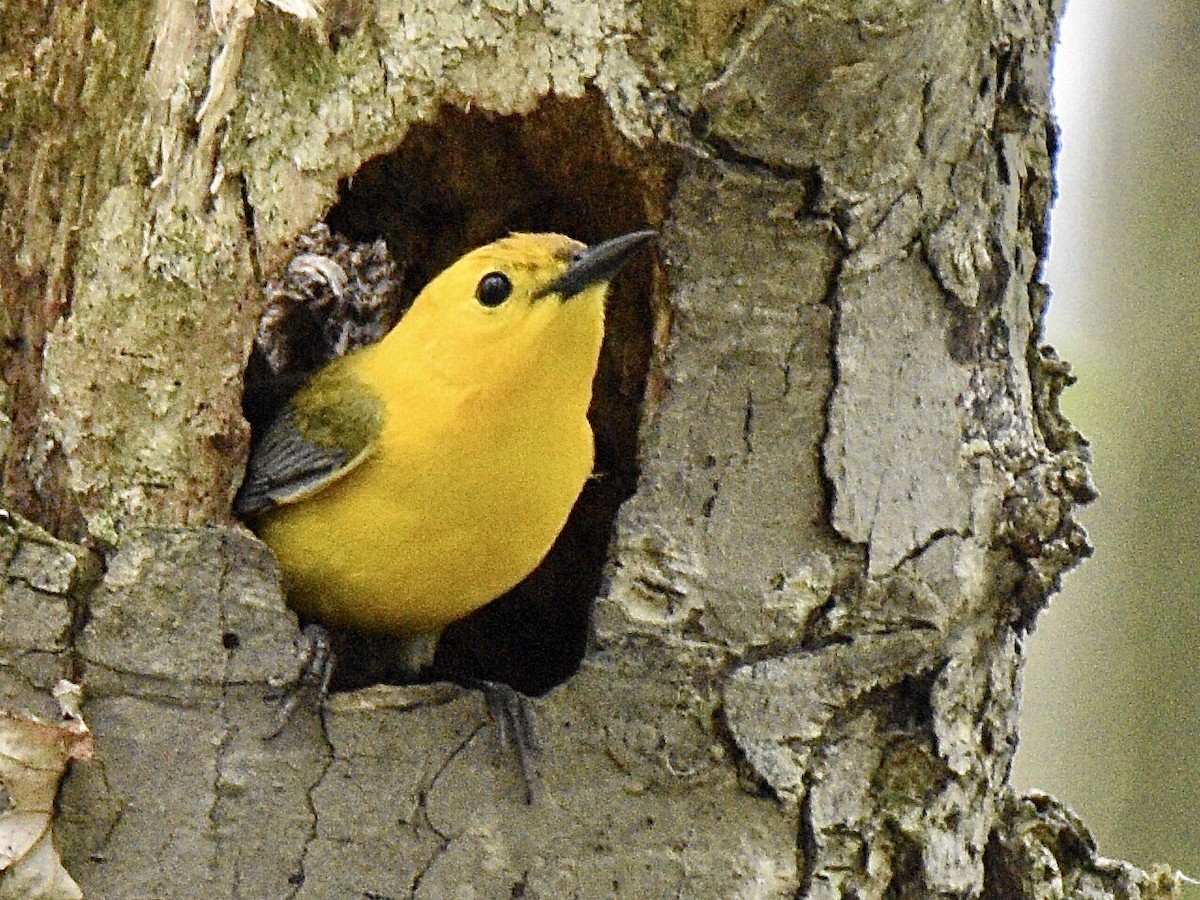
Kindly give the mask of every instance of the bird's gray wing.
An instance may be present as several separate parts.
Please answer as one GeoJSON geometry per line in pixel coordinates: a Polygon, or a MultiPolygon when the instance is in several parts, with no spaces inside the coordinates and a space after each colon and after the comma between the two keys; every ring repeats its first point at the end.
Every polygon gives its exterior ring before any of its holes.
{"type": "Polygon", "coordinates": [[[244,516],[257,514],[279,505],[295,502],[309,496],[341,478],[370,456],[382,426],[384,410],[383,401],[342,366],[335,365],[319,373],[284,406],[253,445],[245,477],[234,503],[235,512],[244,516]]]}

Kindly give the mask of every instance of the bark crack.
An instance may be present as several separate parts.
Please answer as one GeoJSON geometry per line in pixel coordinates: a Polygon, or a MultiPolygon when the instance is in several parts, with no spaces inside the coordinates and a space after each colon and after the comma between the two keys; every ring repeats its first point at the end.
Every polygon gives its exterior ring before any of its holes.
{"type": "Polygon", "coordinates": [[[263,285],[266,281],[261,261],[255,211],[250,196],[250,189],[248,180],[244,172],[239,172],[237,176],[237,185],[241,202],[249,258],[253,274],[253,285],[263,285]]]}
{"type": "MultiPolygon", "coordinates": [[[[221,824],[222,808],[229,795],[229,787],[225,769],[234,736],[234,730],[229,718],[229,678],[231,673],[233,650],[226,647],[223,663],[216,709],[216,715],[220,730],[218,742],[213,755],[213,765],[212,800],[207,811],[207,823],[215,855],[219,860],[225,853],[221,824]]],[[[223,635],[229,632],[226,610],[226,589],[230,566],[228,553],[221,553],[222,563],[217,577],[216,608],[219,624],[219,634],[223,635]]],[[[229,863],[231,871],[234,896],[240,896],[241,873],[237,851],[230,853],[229,863]]]]}
{"type": "Polygon", "coordinates": [[[304,796],[310,819],[310,826],[302,844],[299,862],[299,871],[289,878],[292,888],[286,898],[294,898],[302,888],[307,878],[308,855],[312,846],[320,837],[319,826],[319,811],[315,796],[318,789],[323,785],[333,766],[337,754],[330,736],[323,699],[317,713],[317,721],[320,738],[323,743],[323,763],[316,777],[306,788],[304,796]]]}
{"type": "Polygon", "coordinates": [[[752,388],[748,388],[741,431],[741,437],[746,459],[754,455],[753,443],[753,436],[755,412],[755,408],[752,388]]]}
{"type": "Polygon", "coordinates": [[[893,571],[898,570],[920,558],[924,554],[935,544],[944,538],[955,537],[966,540],[971,537],[970,529],[962,530],[947,527],[943,527],[934,530],[923,540],[914,545],[910,550],[897,560],[892,568],[893,571]]]}
{"type": "Polygon", "coordinates": [[[449,848],[453,840],[452,836],[444,833],[435,826],[429,815],[428,798],[452,763],[474,740],[487,727],[481,723],[467,733],[461,741],[453,747],[442,763],[430,778],[427,786],[419,792],[417,809],[421,822],[438,838],[438,845],[420,868],[416,872],[410,887],[410,896],[415,898],[423,880],[433,866],[449,848]]]}

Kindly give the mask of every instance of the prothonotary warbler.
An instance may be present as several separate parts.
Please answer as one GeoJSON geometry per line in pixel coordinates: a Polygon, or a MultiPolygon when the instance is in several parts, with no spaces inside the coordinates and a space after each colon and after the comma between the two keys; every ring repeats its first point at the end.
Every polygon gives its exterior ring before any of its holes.
{"type": "Polygon", "coordinates": [[[556,539],[594,466],[593,433],[586,417],[603,336],[605,299],[609,280],[655,232],[637,231],[589,247],[559,234],[514,234],[466,254],[426,285],[399,323],[382,340],[334,361],[313,375],[285,405],[255,443],[236,506],[277,556],[292,607],[321,624],[426,639],[515,586],[538,565],[556,539]]]}

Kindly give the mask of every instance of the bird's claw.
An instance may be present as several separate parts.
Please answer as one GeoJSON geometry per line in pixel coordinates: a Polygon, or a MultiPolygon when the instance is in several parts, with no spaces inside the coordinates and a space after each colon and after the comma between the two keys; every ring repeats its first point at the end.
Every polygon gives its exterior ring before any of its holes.
{"type": "Polygon", "coordinates": [[[528,697],[510,686],[499,682],[484,680],[478,680],[471,684],[483,693],[491,717],[496,724],[498,740],[504,749],[513,749],[521,776],[524,802],[528,805],[532,805],[541,792],[540,774],[536,766],[538,753],[533,716],[533,709],[528,697]]]}
{"type": "Polygon", "coordinates": [[[327,629],[318,624],[308,624],[303,630],[307,645],[303,667],[297,678],[285,691],[276,711],[276,726],[264,739],[269,741],[277,738],[287,726],[301,703],[308,696],[315,697],[317,708],[321,707],[327,698],[334,665],[334,655],[330,634],[327,629]]]}

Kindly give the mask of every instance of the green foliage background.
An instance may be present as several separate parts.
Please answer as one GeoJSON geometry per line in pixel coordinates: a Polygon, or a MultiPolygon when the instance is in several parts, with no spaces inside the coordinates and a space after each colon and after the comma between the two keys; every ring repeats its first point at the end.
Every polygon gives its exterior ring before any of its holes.
{"type": "Polygon", "coordinates": [[[1096,556],[1071,575],[1030,641],[1031,657],[1026,672],[1023,740],[1014,777],[1017,786],[1046,789],[1074,807],[1095,830],[1102,854],[1148,865],[1162,860],[1200,878],[1200,449],[1200,173],[1200,5],[1193,0],[1071,0],[1056,64],[1056,102],[1063,131],[1059,202],[1054,213],[1050,279],[1054,292],[1048,338],[1073,365],[1081,382],[1064,397],[1065,411],[1093,442],[1096,480],[1102,496],[1083,516],[1097,549],[1096,556]]]}

